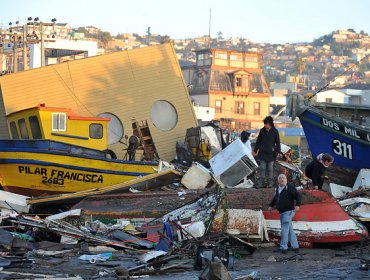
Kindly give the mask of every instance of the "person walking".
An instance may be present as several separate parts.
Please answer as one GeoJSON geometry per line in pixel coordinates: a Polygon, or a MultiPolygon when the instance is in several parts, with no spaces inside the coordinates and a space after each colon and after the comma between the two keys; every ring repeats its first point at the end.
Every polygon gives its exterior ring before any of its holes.
{"type": "Polygon", "coordinates": [[[305,171],[306,176],[312,180],[313,188],[321,190],[324,182],[324,178],[323,178],[326,168],[327,168],[333,164],[334,160],[334,159],[330,154],[326,153],[321,153],[315,158],[306,166],[305,171]]]}
{"type": "Polygon", "coordinates": [[[244,129],[241,133],[240,139],[242,142],[246,147],[249,152],[252,153],[252,149],[250,140],[249,139],[249,138],[251,134],[251,133],[245,130],[244,129]]]}
{"type": "Polygon", "coordinates": [[[279,134],[277,130],[274,125],[273,119],[271,116],[267,116],[264,120],[264,127],[260,130],[254,149],[253,154],[260,161],[259,166],[260,167],[259,174],[259,182],[258,187],[263,187],[265,183],[266,177],[268,181],[268,187],[273,187],[274,182],[273,180],[273,176],[274,162],[278,153],[280,153],[280,139],[279,134]]]}
{"type": "Polygon", "coordinates": [[[280,247],[279,251],[284,254],[288,251],[288,242],[290,242],[291,247],[294,252],[299,252],[299,246],[296,235],[293,229],[292,220],[294,216],[296,211],[299,211],[301,203],[301,197],[299,193],[293,185],[287,183],[287,177],[283,174],[278,175],[278,186],[276,190],[275,194],[269,206],[268,210],[271,211],[274,206],[280,212],[281,236],[280,247]]]}

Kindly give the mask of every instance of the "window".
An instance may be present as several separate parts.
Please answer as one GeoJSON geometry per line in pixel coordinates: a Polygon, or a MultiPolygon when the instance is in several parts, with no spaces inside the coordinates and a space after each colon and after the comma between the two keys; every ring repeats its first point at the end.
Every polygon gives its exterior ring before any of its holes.
{"type": "Polygon", "coordinates": [[[260,103],[258,102],[254,102],[254,115],[260,115],[260,103]]]}
{"type": "Polygon", "coordinates": [[[89,134],[90,138],[97,139],[102,139],[103,135],[103,126],[100,124],[90,124],[89,129],[89,134]]]}
{"type": "Polygon", "coordinates": [[[242,61],[242,55],[241,55],[234,54],[230,55],[230,60],[233,61],[242,61]]]}
{"type": "Polygon", "coordinates": [[[38,116],[31,116],[30,118],[29,116],[29,121],[31,130],[32,138],[35,139],[41,139],[42,137],[41,129],[40,126],[39,121],[37,117],[38,116]]]}
{"type": "Polygon", "coordinates": [[[66,113],[52,113],[52,131],[66,131],[66,113]]]}
{"type": "Polygon", "coordinates": [[[14,121],[10,122],[10,127],[11,135],[12,139],[19,139],[19,136],[18,131],[16,125],[14,121]]]}
{"type": "Polygon", "coordinates": [[[221,52],[216,52],[215,57],[217,59],[222,59],[227,60],[228,58],[228,57],[227,53],[221,52]]]}
{"type": "Polygon", "coordinates": [[[244,114],[244,102],[240,101],[236,101],[235,104],[235,113],[238,114],[244,114]]]}
{"type": "Polygon", "coordinates": [[[178,120],[178,116],[176,108],[169,102],[165,100],[159,100],[154,102],[151,108],[150,113],[153,124],[155,127],[163,131],[169,131],[173,129],[174,129],[177,124],[178,120]]]}
{"type": "Polygon", "coordinates": [[[198,60],[202,60],[209,59],[209,53],[207,52],[205,53],[201,53],[197,54],[197,58],[198,60]]]}
{"type": "Polygon", "coordinates": [[[222,113],[222,100],[216,100],[215,103],[215,112],[218,113],[222,113]]]}
{"type": "Polygon", "coordinates": [[[98,115],[99,118],[108,118],[111,120],[108,122],[107,129],[107,137],[108,145],[111,145],[119,142],[124,136],[124,127],[121,121],[117,116],[112,113],[108,112],[105,112],[98,115]]]}
{"type": "Polygon", "coordinates": [[[23,119],[18,120],[18,124],[20,132],[21,138],[22,139],[29,139],[29,137],[27,128],[26,124],[25,119],[21,118],[23,119]]]}
{"type": "Polygon", "coordinates": [[[326,98],[325,101],[327,103],[332,103],[332,98],[326,98]]]}
{"type": "Polygon", "coordinates": [[[245,59],[246,62],[257,62],[257,57],[255,56],[246,56],[245,59]]]}
{"type": "Polygon", "coordinates": [[[236,87],[242,87],[242,78],[241,77],[237,77],[236,80],[236,87]]]}

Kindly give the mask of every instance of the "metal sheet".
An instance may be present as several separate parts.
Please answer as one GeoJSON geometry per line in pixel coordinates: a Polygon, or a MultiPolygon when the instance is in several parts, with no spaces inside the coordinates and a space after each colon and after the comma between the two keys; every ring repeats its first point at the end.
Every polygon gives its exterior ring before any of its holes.
{"type": "Polygon", "coordinates": [[[228,209],[226,210],[219,210],[216,215],[212,227],[212,231],[217,232],[225,232],[233,234],[239,234],[256,235],[263,238],[263,230],[264,218],[261,210],[241,209],[228,209]]]}

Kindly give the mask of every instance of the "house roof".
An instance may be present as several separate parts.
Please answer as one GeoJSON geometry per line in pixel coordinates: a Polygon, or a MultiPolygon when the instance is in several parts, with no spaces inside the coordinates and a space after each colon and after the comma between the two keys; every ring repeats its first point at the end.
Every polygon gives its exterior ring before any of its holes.
{"type": "Polygon", "coordinates": [[[194,52],[200,52],[211,51],[215,50],[216,51],[222,51],[227,52],[225,51],[235,52],[251,54],[263,55],[262,54],[261,52],[244,51],[243,51],[237,48],[205,48],[203,49],[194,50],[194,52]]]}
{"type": "Polygon", "coordinates": [[[341,88],[342,89],[350,89],[365,90],[370,90],[370,84],[351,84],[347,85],[341,88]]]}
{"type": "Polygon", "coordinates": [[[180,67],[182,68],[185,67],[189,67],[197,65],[193,62],[185,60],[179,60],[180,67]]]}

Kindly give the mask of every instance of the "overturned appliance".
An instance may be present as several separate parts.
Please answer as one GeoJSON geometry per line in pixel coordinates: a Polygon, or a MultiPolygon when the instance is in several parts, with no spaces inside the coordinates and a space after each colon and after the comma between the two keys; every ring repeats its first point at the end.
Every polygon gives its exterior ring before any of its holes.
{"type": "Polygon", "coordinates": [[[210,160],[210,164],[214,174],[225,186],[235,186],[242,180],[246,177],[252,174],[258,167],[257,163],[251,153],[247,148],[241,141],[240,139],[237,139],[210,160]]]}
{"type": "Polygon", "coordinates": [[[361,169],[357,177],[353,187],[353,190],[358,190],[359,188],[366,189],[370,189],[370,169],[361,169]]]}

